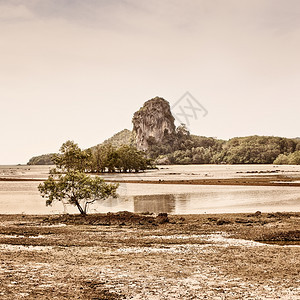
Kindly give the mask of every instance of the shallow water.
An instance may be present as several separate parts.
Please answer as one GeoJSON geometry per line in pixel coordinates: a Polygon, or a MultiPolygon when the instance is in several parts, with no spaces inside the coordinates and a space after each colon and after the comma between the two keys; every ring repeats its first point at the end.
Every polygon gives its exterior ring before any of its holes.
{"type": "MultiPolygon", "coordinates": [[[[90,212],[113,212],[126,210],[136,212],[164,212],[180,214],[207,213],[221,213],[254,212],[258,210],[264,212],[287,211],[299,211],[300,205],[300,188],[294,187],[264,187],[222,186],[191,186],[185,185],[125,184],[121,184],[118,190],[119,198],[115,199],[108,199],[98,203],[90,207],[90,212]]],[[[39,194],[37,187],[39,182],[0,182],[0,213],[50,214],[65,212],[74,213],[78,211],[71,206],[58,203],[50,207],[45,207],[45,201],[39,194]]]]}
{"type": "MultiPolygon", "coordinates": [[[[297,175],[300,176],[300,165],[279,165],[281,166],[273,165],[172,165],[170,166],[157,166],[160,168],[153,170],[149,170],[143,173],[113,174],[105,174],[103,177],[107,179],[124,179],[141,180],[139,179],[156,180],[160,179],[169,180],[193,179],[214,178],[229,178],[246,176],[273,175],[283,174],[291,176],[297,175]]],[[[49,171],[53,166],[0,166],[0,177],[25,178],[32,178],[43,179],[47,178],[49,171]]]]}
{"type": "MultiPolygon", "coordinates": [[[[136,212],[164,212],[180,214],[213,213],[225,213],[254,212],[258,210],[264,212],[287,211],[300,211],[300,187],[266,187],[244,186],[222,186],[151,184],[122,183],[118,190],[119,198],[105,200],[90,207],[90,212],[113,212],[126,210],[136,212]]],[[[264,171],[269,172],[274,169],[294,175],[300,173],[300,166],[277,166],[263,165],[255,166],[251,165],[244,166],[200,165],[198,166],[166,166],[161,169],[140,174],[110,175],[104,176],[111,179],[118,178],[125,178],[170,179],[202,178],[208,176],[216,178],[247,176],[248,172],[259,172],[264,171]]],[[[50,207],[45,207],[45,201],[39,194],[37,187],[40,182],[10,182],[0,181],[0,213],[49,214],[67,212],[78,212],[74,207],[58,203],[50,207]]],[[[5,166],[0,169],[0,177],[46,178],[50,167],[44,166],[5,166]]]]}

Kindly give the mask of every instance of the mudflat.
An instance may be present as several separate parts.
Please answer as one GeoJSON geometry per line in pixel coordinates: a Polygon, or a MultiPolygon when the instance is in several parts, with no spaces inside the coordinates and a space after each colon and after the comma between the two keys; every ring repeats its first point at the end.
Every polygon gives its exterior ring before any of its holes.
{"type": "Polygon", "coordinates": [[[224,178],[202,179],[197,179],[167,180],[163,179],[151,180],[107,180],[105,181],[110,182],[137,183],[142,184],[174,184],[197,185],[230,185],[237,186],[235,185],[242,186],[287,186],[300,187],[300,177],[291,177],[283,175],[274,175],[272,176],[258,176],[235,178],[224,178]]]}
{"type": "Polygon", "coordinates": [[[169,215],[133,214],[126,211],[114,214],[95,214],[84,217],[77,215],[50,215],[46,216],[28,215],[0,215],[0,281],[0,299],[277,299],[300,299],[300,213],[275,213],[196,215],[169,215]]]}

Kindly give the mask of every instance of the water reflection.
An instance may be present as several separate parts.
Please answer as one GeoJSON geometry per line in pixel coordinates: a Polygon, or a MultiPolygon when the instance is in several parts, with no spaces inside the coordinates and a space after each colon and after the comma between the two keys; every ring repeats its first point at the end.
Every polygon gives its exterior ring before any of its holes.
{"type": "Polygon", "coordinates": [[[151,195],[135,196],[133,197],[134,207],[134,212],[140,213],[143,212],[149,212],[158,213],[162,212],[167,213],[172,213],[175,211],[176,199],[174,195],[170,194],[164,194],[162,195],[151,195]]]}

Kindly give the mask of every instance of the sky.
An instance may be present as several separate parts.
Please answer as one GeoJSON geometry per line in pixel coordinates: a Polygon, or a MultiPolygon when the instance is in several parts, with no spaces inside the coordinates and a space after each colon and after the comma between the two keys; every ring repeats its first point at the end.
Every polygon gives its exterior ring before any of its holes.
{"type": "Polygon", "coordinates": [[[300,1],[296,0],[144,0],[0,0],[0,164],[24,164],[33,156],[57,151],[65,140],[74,140],[83,149],[99,143],[125,128],[132,129],[131,117],[147,100],[159,96],[169,101],[172,107],[188,92],[207,113],[190,120],[189,129],[193,134],[228,139],[236,136],[265,135],[299,137],[300,85],[300,1]]]}

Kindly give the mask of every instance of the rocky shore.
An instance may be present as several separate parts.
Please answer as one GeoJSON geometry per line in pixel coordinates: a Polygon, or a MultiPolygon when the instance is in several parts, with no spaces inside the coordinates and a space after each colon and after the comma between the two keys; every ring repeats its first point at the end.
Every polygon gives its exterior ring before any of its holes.
{"type": "Polygon", "coordinates": [[[300,213],[246,214],[190,215],[175,216],[143,214],[122,213],[92,215],[85,217],[74,215],[31,216],[27,215],[0,215],[0,255],[1,259],[0,272],[0,299],[201,299],[300,299],[300,213]]]}

